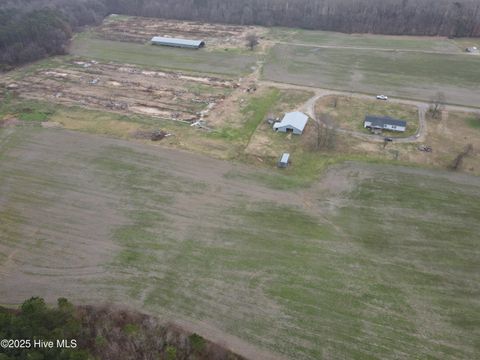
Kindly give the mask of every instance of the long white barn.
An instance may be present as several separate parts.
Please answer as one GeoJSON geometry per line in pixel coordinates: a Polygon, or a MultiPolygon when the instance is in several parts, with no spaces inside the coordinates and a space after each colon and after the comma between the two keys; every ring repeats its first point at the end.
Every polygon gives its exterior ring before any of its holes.
{"type": "Polygon", "coordinates": [[[205,41],[201,40],[191,40],[187,39],[175,38],[162,37],[156,36],[151,39],[151,43],[154,45],[170,46],[175,47],[186,48],[197,49],[201,48],[205,46],[205,41]]]}

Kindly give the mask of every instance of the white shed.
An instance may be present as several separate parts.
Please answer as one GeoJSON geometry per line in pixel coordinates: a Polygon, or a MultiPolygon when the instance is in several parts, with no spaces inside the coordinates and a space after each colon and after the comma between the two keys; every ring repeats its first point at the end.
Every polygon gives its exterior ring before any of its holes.
{"type": "Polygon", "coordinates": [[[273,126],[273,130],[281,132],[291,132],[295,134],[301,135],[308,121],[308,116],[301,112],[291,112],[286,114],[280,122],[276,122],[273,126]]]}
{"type": "Polygon", "coordinates": [[[278,167],[281,168],[286,168],[289,164],[289,160],[290,154],[288,153],[283,153],[277,164],[278,167]]]}

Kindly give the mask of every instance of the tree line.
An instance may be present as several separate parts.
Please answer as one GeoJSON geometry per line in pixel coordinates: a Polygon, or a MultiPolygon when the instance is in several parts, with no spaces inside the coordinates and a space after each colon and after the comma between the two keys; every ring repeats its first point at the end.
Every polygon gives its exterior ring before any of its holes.
{"type": "Polygon", "coordinates": [[[66,53],[68,45],[74,31],[83,26],[98,23],[109,13],[103,1],[91,0],[80,0],[76,1],[60,0],[55,1],[47,0],[32,1],[28,0],[5,0],[0,3],[0,70],[7,70],[16,65],[40,59],[48,56],[66,53]]]}
{"type": "Polygon", "coordinates": [[[368,33],[398,35],[418,35],[462,37],[480,36],[480,2],[476,0],[105,0],[111,12],[134,15],[218,22],[249,25],[282,26],[335,31],[349,33],[368,33]]]}
{"type": "Polygon", "coordinates": [[[397,35],[414,35],[460,37],[480,37],[480,1],[476,0],[74,0],[3,0],[0,4],[0,69],[13,65],[35,60],[50,55],[64,53],[73,31],[86,25],[97,24],[107,15],[112,13],[141,16],[226,23],[246,25],[281,26],[334,31],[349,33],[367,33],[397,35]]]}
{"type": "Polygon", "coordinates": [[[121,309],[111,305],[97,306],[86,305],[77,307],[64,298],[58,299],[55,307],[47,305],[42,298],[32,297],[24,302],[18,309],[8,309],[0,306],[0,339],[3,343],[0,347],[0,360],[89,360],[93,359],[112,360],[137,359],[152,360],[164,359],[181,360],[193,359],[200,360],[246,360],[245,358],[232,352],[224,347],[210,341],[195,333],[190,332],[174,324],[165,323],[154,317],[131,310],[121,309]],[[42,344],[53,343],[48,346],[40,346],[40,340],[42,344]]]}

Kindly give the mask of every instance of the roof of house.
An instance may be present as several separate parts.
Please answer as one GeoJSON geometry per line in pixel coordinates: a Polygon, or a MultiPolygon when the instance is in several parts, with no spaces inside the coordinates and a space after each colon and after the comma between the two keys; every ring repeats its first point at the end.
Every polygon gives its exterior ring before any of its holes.
{"type": "Polygon", "coordinates": [[[373,116],[367,115],[365,118],[365,122],[370,122],[372,126],[378,127],[382,127],[385,125],[392,125],[397,126],[406,127],[407,124],[406,121],[402,120],[393,119],[389,117],[383,117],[373,116]]]}
{"type": "Polygon", "coordinates": [[[156,43],[164,44],[167,45],[178,46],[199,47],[206,44],[203,40],[191,40],[187,39],[175,38],[162,37],[156,36],[151,39],[151,42],[156,43]]]}
{"type": "Polygon", "coordinates": [[[281,163],[288,163],[289,158],[290,154],[288,153],[283,153],[283,154],[280,160],[281,163]]]}
{"type": "Polygon", "coordinates": [[[290,126],[295,128],[299,130],[299,131],[303,131],[308,121],[308,116],[301,112],[290,112],[285,114],[285,115],[281,121],[274,124],[275,129],[286,126],[290,126]]]}

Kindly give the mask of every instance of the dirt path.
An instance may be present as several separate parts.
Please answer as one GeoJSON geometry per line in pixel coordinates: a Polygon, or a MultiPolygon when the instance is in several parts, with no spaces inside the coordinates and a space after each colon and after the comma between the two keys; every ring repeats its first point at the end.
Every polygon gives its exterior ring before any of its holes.
{"type": "Polygon", "coordinates": [[[377,47],[362,47],[352,46],[344,45],[346,46],[336,45],[321,45],[302,43],[298,43],[286,42],[278,41],[277,44],[310,47],[314,48],[337,49],[361,50],[372,51],[409,52],[417,53],[432,54],[454,55],[465,56],[471,56],[472,54],[465,52],[456,52],[428,50],[406,49],[389,48],[377,47]]]}

